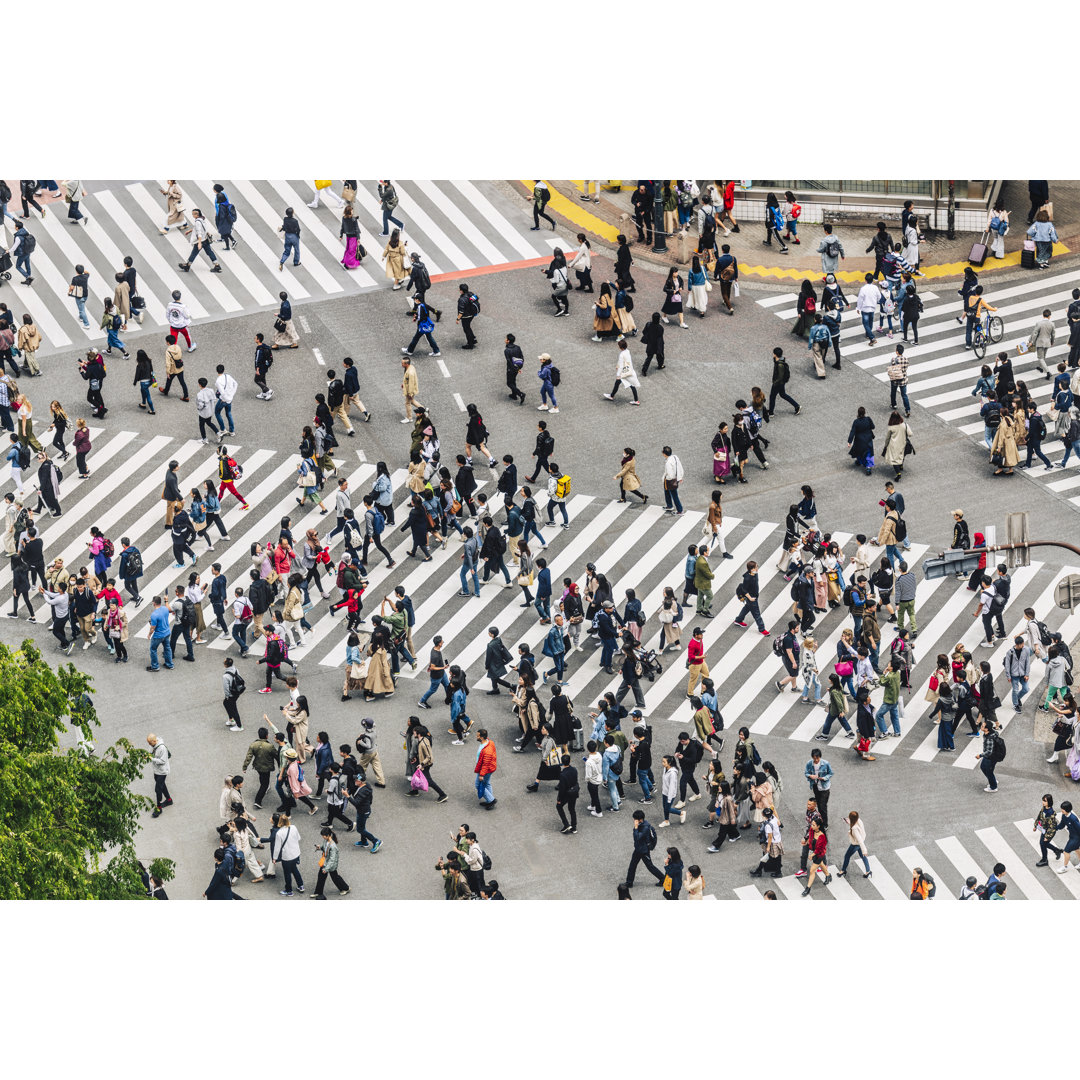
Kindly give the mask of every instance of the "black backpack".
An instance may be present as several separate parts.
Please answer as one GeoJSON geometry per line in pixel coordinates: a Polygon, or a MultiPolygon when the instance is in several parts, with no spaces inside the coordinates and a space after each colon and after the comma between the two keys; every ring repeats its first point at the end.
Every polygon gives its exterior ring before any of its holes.
{"type": "Polygon", "coordinates": [[[992,758],[993,762],[998,763],[1005,759],[1007,751],[1006,745],[1004,740],[999,734],[995,738],[992,754],[992,758]]]}
{"type": "Polygon", "coordinates": [[[489,871],[492,869],[493,865],[491,858],[486,852],[483,852],[482,866],[484,871],[489,871]]]}
{"type": "Polygon", "coordinates": [[[504,554],[507,549],[507,542],[505,537],[500,530],[493,535],[493,543],[495,548],[499,554],[504,554]]]}
{"type": "Polygon", "coordinates": [[[123,317],[118,313],[113,315],[111,322],[111,328],[115,331],[119,331],[123,324],[123,317]]]}
{"type": "Polygon", "coordinates": [[[280,665],[283,659],[283,653],[282,644],[279,639],[274,638],[268,642],[266,660],[269,665],[280,665]]]}
{"type": "Polygon", "coordinates": [[[830,239],[826,242],[824,254],[829,258],[835,258],[839,256],[840,252],[840,246],[838,241],[834,239],[830,239]]]}
{"type": "Polygon", "coordinates": [[[626,295],[625,299],[624,308],[628,313],[632,313],[634,306],[634,302],[632,296],[626,295]]]}
{"type": "Polygon", "coordinates": [[[36,238],[31,234],[27,233],[22,246],[22,253],[29,255],[33,253],[36,249],[36,238]]]}
{"type": "MultiPolygon", "coordinates": [[[[551,381],[554,388],[560,385],[560,372],[557,366],[551,365],[550,370],[551,381]]],[[[553,445],[554,439],[549,435],[549,439],[551,440],[551,445],[553,445]]],[[[628,306],[627,310],[631,310],[628,306]]]]}
{"type": "Polygon", "coordinates": [[[902,543],[907,537],[907,530],[906,523],[902,518],[898,518],[894,526],[895,540],[902,543]]]}
{"type": "Polygon", "coordinates": [[[246,683],[239,671],[233,668],[233,692],[234,696],[238,697],[244,693],[246,689],[246,683]]]}
{"type": "Polygon", "coordinates": [[[196,624],[196,610],[195,605],[190,598],[185,597],[182,599],[181,624],[184,628],[193,628],[196,624]]]}
{"type": "Polygon", "coordinates": [[[422,267],[420,270],[420,284],[425,291],[431,288],[431,281],[429,273],[426,267],[422,267]]]}
{"type": "Polygon", "coordinates": [[[658,840],[657,834],[655,829],[650,823],[648,826],[649,831],[647,840],[648,848],[650,851],[656,848],[658,840]]]}
{"type": "Polygon", "coordinates": [[[128,556],[125,565],[126,576],[133,578],[143,575],[143,563],[141,553],[137,551],[133,551],[128,556]]]}
{"type": "Polygon", "coordinates": [[[28,443],[20,446],[18,459],[20,469],[26,469],[30,467],[32,458],[28,443]]]}
{"type": "Polygon", "coordinates": [[[1053,642],[1047,626],[1044,622],[1039,621],[1035,621],[1035,625],[1039,636],[1040,642],[1044,647],[1048,647],[1053,642]]]}
{"type": "Polygon", "coordinates": [[[238,217],[237,211],[234,205],[230,203],[226,203],[225,212],[228,222],[235,224],[238,217]]]}
{"type": "Polygon", "coordinates": [[[7,184],[6,181],[0,180],[0,202],[6,203],[10,202],[13,196],[11,190],[7,184]]]}
{"type": "Polygon", "coordinates": [[[479,314],[481,309],[479,299],[476,293],[468,293],[468,299],[473,309],[472,314],[475,315],[479,314]]]}

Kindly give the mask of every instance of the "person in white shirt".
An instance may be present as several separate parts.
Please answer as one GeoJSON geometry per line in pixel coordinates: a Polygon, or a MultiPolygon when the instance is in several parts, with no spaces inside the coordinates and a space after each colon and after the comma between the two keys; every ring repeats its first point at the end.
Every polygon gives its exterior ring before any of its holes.
{"type": "Polygon", "coordinates": [[[663,477],[665,500],[665,511],[680,515],[684,512],[678,492],[678,487],[684,477],[684,472],[680,460],[674,455],[670,446],[663,446],[662,453],[665,461],[663,477]]]}
{"type": "Polygon", "coordinates": [[[219,443],[224,431],[224,422],[222,418],[222,411],[227,417],[230,436],[235,430],[231,409],[231,405],[238,386],[236,380],[226,372],[223,364],[216,365],[217,378],[215,384],[215,395],[218,400],[214,412],[217,423],[222,430],[219,434],[219,443]]]}
{"type": "Polygon", "coordinates": [[[621,337],[615,342],[619,348],[614,384],[611,393],[602,395],[607,400],[614,401],[615,395],[623,383],[630,388],[633,398],[631,405],[639,406],[638,389],[640,383],[634,370],[628,343],[626,338],[621,337]]]}
{"type": "Polygon", "coordinates": [[[204,253],[212,264],[212,273],[221,273],[222,269],[212,249],[211,241],[205,219],[199,209],[193,209],[192,213],[194,221],[192,236],[193,246],[187,261],[178,264],[179,268],[185,272],[189,272],[191,263],[197,258],[200,251],[204,253]]]}
{"type": "Polygon", "coordinates": [[[595,740],[589,740],[587,747],[588,755],[585,760],[585,778],[591,801],[590,814],[595,817],[603,817],[599,794],[600,788],[603,782],[602,777],[602,756],[598,750],[598,745],[595,740]]]}
{"type": "Polygon", "coordinates": [[[871,346],[877,344],[874,335],[874,319],[880,305],[880,290],[875,282],[873,274],[867,272],[864,277],[865,284],[861,287],[857,296],[856,308],[860,315],[868,341],[871,346]]]}
{"type": "Polygon", "coordinates": [[[580,247],[567,268],[574,270],[579,283],[574,289],[590,293],[594,292],[591,275],[591,247],[585,234],[577,233],[577,239],[580,247]]]}
{"type": "Polygon", "coordinates": [[[990,576],[983,575],[982,586],[978,605],[972,614],[973,618],[981,616],[983,624],[985,640],[978,642],[979,647],[992,647],[994,643],[994,630],[991,612],[991,606],[997,594],[993,588],[990,576]]]}
{"type": "Polygon", "coordinates": [[[1033,608],[1024,608],[1025,623],[1023,632],[1026,638],[1026,643],[1033,656],[1046,661],[1047,652],[1043,646],[1035,611],[1033,608]]]}
{"type": "Polygon", "coordinates": [[[177,340],[182,336],[188,345],[188,352],[194,351],[197,346],[192,340],[188,329],[191,319],[189,311],[181,301],[182,293],[178,290],[174,290],[171,294],[171,302],[167,305],[166,314],[168,321],[173,333],[177,340]]]}
{"type": "Polygon", "coordinates": [[[215,400],[215,392],[210,389],[206,378],[200,377],[198,381],[199,389],[196,396],[196,404],[201,442],[207,444],[206,432],[208,427],[217,436],[220,443],[224,433],[223,430],[218,428],[212,419],[215,400]]]}

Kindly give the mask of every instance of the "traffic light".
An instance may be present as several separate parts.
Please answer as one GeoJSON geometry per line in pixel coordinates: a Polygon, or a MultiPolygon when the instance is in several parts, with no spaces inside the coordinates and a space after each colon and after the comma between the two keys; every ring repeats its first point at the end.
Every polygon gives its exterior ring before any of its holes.
{"type": "Polygon", "coordinates": [[[938,557],[925,560],[922,565],[924,579],[934,579],[959,573],[970,574],[978,568],[981,560],[985,553],[983,549],[976,550],[953,550],[944,552],[938,557]]]}

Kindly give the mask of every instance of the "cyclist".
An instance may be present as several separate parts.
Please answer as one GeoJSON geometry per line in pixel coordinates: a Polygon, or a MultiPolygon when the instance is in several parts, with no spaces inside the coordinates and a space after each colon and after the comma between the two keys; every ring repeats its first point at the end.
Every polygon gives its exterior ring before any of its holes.
{"type": "MultiPolygon", "coordinates": [[[[982,295],[984,290],[982,285],[976,285],[972,290],[967,299],[966,310],[966,324],[965,349],[969,350],[973,347],[972,338],[975,328],[986,313],[994,312],[998,310],[984,301],[982,295]]],[[[988,322],[982,327],[985,333],[988,329],[988,322]]]]}

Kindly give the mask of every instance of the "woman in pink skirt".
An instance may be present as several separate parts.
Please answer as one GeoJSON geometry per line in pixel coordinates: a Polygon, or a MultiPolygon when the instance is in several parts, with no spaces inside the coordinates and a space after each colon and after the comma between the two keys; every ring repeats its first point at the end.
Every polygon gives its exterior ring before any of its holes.
{"type": "Polygon", "coordinates": [[[727,422],[720,422],[718,431],[712,439],[714,482],[724,485],[726,477],[731,473],[732,445],[727,422]]]}
{"type": "Polygon", "coordinates": [[[352,205],[346,205],[343,214],[339,236],[346,239],[345,251],[341,263],[345,269],[354,269],[359,267],[366,252],[359,241],[360,234],[359,225],[355,218],[352,205]]]}

